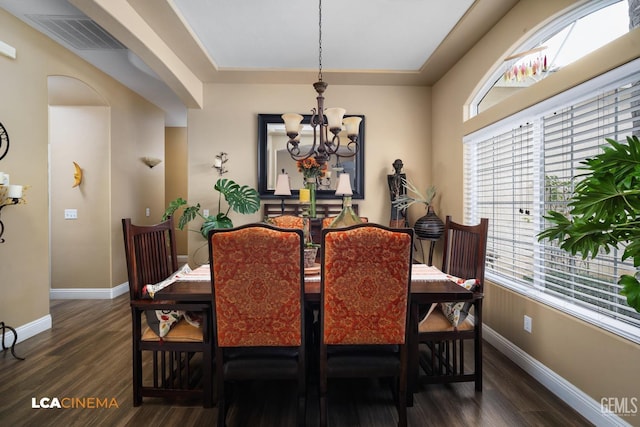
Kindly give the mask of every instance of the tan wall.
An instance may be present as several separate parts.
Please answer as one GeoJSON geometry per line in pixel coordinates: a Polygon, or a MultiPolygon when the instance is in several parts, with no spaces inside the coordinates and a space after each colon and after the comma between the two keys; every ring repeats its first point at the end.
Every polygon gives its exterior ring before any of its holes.
{"type": "MultiPolygon", "coordinates": [[[[463,219],[463,152],[462,139],[464,135],[585,80],[590,75],[597,75],[618,64],[626,62],[631,58],[640,56],[640,33],[636,31],[594,53],[581,63],[562,70],[529,90],[524,90],[463,124],[464,106],[499,57],[508,54],[517,41],[529,36],[531,29],[574,1],[521,1],[454,67],[433,88],[433,133],[433,181],[441,190],[441,216],[450,214],[459,219],[463,219]]],[[[486,324],[564,378],[598,401],[603,397],[638,397],[640,346],[497,285],[488,282],[484,308],[484,319],[486,324]],[[524,313],[533,318],[533,334],[525,333],[522,328],[524,313]]],[[[640,426],[640,417],[636,416],[624,420],[640,426]]]]}
{"type": "MultiPolygon", "coordinates": [[[[109,150],[101,161],[110,166],[107,172],[86,169],[87,177],[107,177],[112,199],[99,204],[107,209],[97,217],[86,218],[98,222],[87,226],[103,228],[109,247],[103,252],[90,254],[108,259],[68,258],[59,267],[75,267],[78,263],[108,265],[106,277],[95,280],[66,280],[65,288],[98,287],[108,288],[127,282],[120,219],[127,215],[140,222],[152,221],[144,216],[144,208],[149,206],[155,214],[164,210],[164,167],[159,166],[150,171],[139,159],[146,155],[164,158],[164,117],[163,112],[92,66],[0,9],[0,39],[17,49],[17,59],[13,60],[0,55],[0,94],[0,120],[8,130],[11,140],[10,152],[0,163],[0,170],[11,174],[12,182],[32,185],[26,194],[27,204],[3,209],[2,219],[6,227],[4,243],[0,244],[0,318],[9,325],[20,326],[40,319],[49,314],[50,256],[66,247],[49,249],[48,130],[49,122],[47,76],[69,76],[81,80],[103,97],[110,107],[109,150]]],[[[65,158],[61,171],[71,180],[72,174],[65,158]]],[[[69,189],[70,181],[61,184],[69,189]]]]}
{"type": "MultiPolygon", "coordinates": [[[[205,87],[205,109],[189,111],[189,202],[199,202],[213,213],[217,212],[217,195],[212,188],[218,175],[212,166],[214,155],[221,151],[229,153],[228,174],[223,175],[241,184],[257,186],[257,114],[293,112],[306,113],[315,105],[315,95],[311,82],[307,85],[252,85],[210,84],[205,87]]],[[[325,105],[346,107],[348,114],[365,114],[365,200],[357,200],[361,214],[373,221],[388,224],[390,208],[387,174],[393,173],[392,163],[397,157],[403,160],[407,175],[426,188],[430,181],[430,143],[429,139],[430,119],[430,89],[422,87],[397,87],[345,86],[331,85],[330,77],[324,76],[330,85],[325,93],[325,105]]],[[[189,234],[190,262],[199,263],[206,262],[205,241],[196,232],[189,234]]],[[[233,213],[234,225],[261,220],[261,214],[243,217],[233,213]]]]}
{"type": "MultiPolygon", "coordinates": [[[[186,199],[188,192],[188,161],[187,128],[177,127],[169,127],[165,129],[165,167],[166,172],[165,181],[165,205],[168,206],[169,202],[179,197],[186,199]]],[[[188,255],[188,230],[176,230],[176,239],[177,251],[179,255],[188,255]]]]}

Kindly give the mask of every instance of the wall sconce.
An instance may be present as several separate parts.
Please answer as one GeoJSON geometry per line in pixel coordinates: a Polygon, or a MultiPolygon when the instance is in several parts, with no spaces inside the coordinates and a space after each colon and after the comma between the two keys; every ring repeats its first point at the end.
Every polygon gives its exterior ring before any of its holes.
{"type": "Polygon", "coordinates": [[[228,154],[224,152],[221,152],[215,156],[214,161],[212,168],[214,168],[218,171],[219,175],[221,175],[229,171],[224,167],[224,165],[228,160],[228,154]]]}
{"type": "Polygon", "coordinates": [[[158,158],[148,157],[144,157],[140,160],[142,160],[142,162],[150,168],[152,168],[162,162],[162,160],[158,158]]]}
{"type": "MultiPolygon", "coordinates": [[[[0,215],[3,208],[6,206],[21,204],[27,203],[24,198],[24,191],[27,188],[20,185],[9,185],[9,175],[0,172],[0,215]]],[[[4,225],[0,216],[0,243],[4,243],[6,239],[2,238],[4,232],[4,225]]]]}
{"type": "Polygon", "coordinates": [[[2,41],[0,41],[0,55],[6,56],[7,57],[11,59],[16,59],[16,49],[12,46],[2,41]]]}
{"type": "MultiPolygon", "coordinates": [[[[285,173],[284,169],[282,169],[282,173],[278,175],[276,185],[276,187],[274,191],[274,195],[278,196],[290,196],[291,194],[290,183],[288,174],[285,173]]],[[[285,198],[283,197],[281,199],[281,214],[284,214],[284,207],[285,203],[284,202],[285,198]]]]}

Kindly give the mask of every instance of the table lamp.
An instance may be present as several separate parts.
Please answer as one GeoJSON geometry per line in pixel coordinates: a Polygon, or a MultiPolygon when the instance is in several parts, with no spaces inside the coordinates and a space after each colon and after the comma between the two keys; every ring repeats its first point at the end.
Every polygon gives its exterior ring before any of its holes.
{"type": "MultiPolygon", "coordinates": [[[[278,196],[290,196],[291,192],[288,174],[285,173],[283,168],[281,175],[280,173],[277,178],[276,187],[274,191],[274,195],[278,196]]],[[[281,214],[284,214],[284,208],[285,204],[284,202],[285,198],[283,197],[281,199],[281,214]]]]}
{"type": "Polygon", "coordinates": [[[352,191],[350,179],[350,175],[347,173],[340,174],[335,195],[343,195],[343,207],[340,213],[329,226],[331,228],[339,228],[362,223],[362,221],[357,214],[353,211],[351,199],[352,199],[352,191]]]}

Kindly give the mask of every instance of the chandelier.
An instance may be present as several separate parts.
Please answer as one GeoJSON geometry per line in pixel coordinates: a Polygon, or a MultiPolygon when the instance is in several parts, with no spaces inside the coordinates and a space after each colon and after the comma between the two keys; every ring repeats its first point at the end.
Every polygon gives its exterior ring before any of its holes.
{"type": "Polygon", "coordinates": [[[324,108],[324,92],[328,85],[323,79],[322,72],[322,0],[319,0],[319,66],[318,81],[313,85],[316,92],[317,107],[311,110],[310,126],[313,130],[313,142],[309,150],[301,151],[300,134],[303,128],[302,124],[303,116],[296,113],[287,113],[282,115],[288,140],[287,145],[287,150],[292,158],[297,161],[313,157],[321,167],[326,163],[331,155],[338,157],[353,157],[358,152],[358,136],[361,117],[344,117],[346,110],[342,108],[324,108]],[[344,124],[349,141],[346,145],[346,149],[339,153],[341,142],[339,135],[343,128],[344,124]],[[331,131],[332,137],[328,136],[331,131]]]}

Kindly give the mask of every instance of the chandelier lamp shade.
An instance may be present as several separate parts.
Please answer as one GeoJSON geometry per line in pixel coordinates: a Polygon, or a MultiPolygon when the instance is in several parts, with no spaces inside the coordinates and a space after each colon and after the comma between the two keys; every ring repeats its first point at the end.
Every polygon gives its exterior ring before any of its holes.
{"type": "Polygon", "coordinates": [[[282,115],[285,126],[285,130],[288,138],[287,149],[291,157],[297,161],[313,157],[322,167],[332,154],[338,157],[352,157],[358,152],[358,136],[361,117],[344,117],[346,110],[338,107],[324,109],[324,93],[328,85],[323,79],[322,74],[322,0],[319,0],[319,66],[318,81],[313,85],[317,95],[317,106],[311,110],[312,114],[310,124],[313,130],[313,142],[309,149],[301,149],[300,138],[303,116],[296,113],[286,113],[282,115]],[[345,144],[346,150],[339,151],[341,144],[340,134],[343,129],[344,125],[349,142],[345,144]]]}

